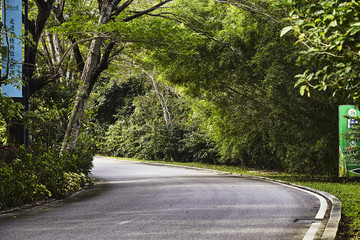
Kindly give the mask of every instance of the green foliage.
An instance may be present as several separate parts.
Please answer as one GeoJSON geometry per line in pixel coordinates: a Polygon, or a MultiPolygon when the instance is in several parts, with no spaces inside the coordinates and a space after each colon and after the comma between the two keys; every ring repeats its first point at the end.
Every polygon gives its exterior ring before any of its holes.
{"type": "Polygon", "coordinates": [[[74,81],[70,82],[68,80],[64,80],[55,84],[50,84],[44,87],[31,96],[30,101],[31,111],[27,112],[28,123],[31,131],[32,143],[39,145],[44,145],[48,147],[58,147],[61,143],[63,139],[65,130],[67,126],[68,116],[70,114],[71,110],[70,106],[72,105],[74,95],[78,84],[74,81]]]}
{"type": "Polygon", "coordinates": [[[7,131],[7,127],[15,121],[18,122],[23,122],[23,117],[21,113],[23,106],[19,103],[13,102],[12,98],[8,97],[0,96],[0,143],[5,143],[9,142],[9,134],[7,131]]]}
{"type": "Polygon", "coordinates": [[[59,197],[64,196],[78,190],[88,181],[87,177],[92,167],[92,162],[93,150],[81,146],[74,152],[65,152],[61,154],[57,149],[51,149],[33,148],[28,150],[20,148],[1,146],[0,151],[0,209],[15,206],[26,203],[30,203],[35,200],[44,199],[51,197],[59,197]]]}
{"type": "MultiPolygon", "coordinates": [[[[203,129],[216,143],[224,163],[234,164],[251,167],[282,170],[312,174],[317,173],[336,174],[337,167],[336,126],[336,105],[329,100],[329,92],[313,94],[312,98],[302,97],[292,88],[295,84],[294,76],[305,70],[295,65],[298,52],[304,50],[299,46],[294,46],[295,39],[280,37],[280,30],[265,19],[260,18],[229,5],[218,9],[218,5],[203,1],[203,10],[200,6],[195,12],[203,14],[192,15],[191,11],[186,12],[185,16],[180,14],[185,26],[191,26],[179,30],[174,39],[180,36],[184,41],[181,46],[163,46],[160,51],[151,52],[150,56],[162,73],[162,78],[174,85],[180,86],[183,93],[193,97],[195,113],[203,129]],[[210,18],[211,14],[215,14],[218,18],[210,18]],[[196,31],[196,40],[193,39],[196,31]]],[[[273,8],[267,7],[271,13],[273,8]]]]}
{"type": "Polygon", "coordinates": [[[92,95],[91,109],[94,110],[94,114],[93,118],[100,124],[105,124],[107,125],[114,124],[116,120],[116,115],[120,114],[124,116],[127,116],[133,113],[134,109],[132,102],[134,98],[138,95],[144,94],[146,87],[144,82],[147,81],[141,76],[130,76],[130,78],[123,82],[119,83],[113,80],[105,81],[100,84],[96,87],[97,91],[92,95]]]}
{"type": "Polygon", "coordinates": [[[162,115],[162,110],[155,94],[148,91],[145,95],[141,95],[134,98],[133,101],[134,112],[130,115],[118,115],[118,119],[115,124],[110,126],[101,149],[107,155],[116,156],[133,157],[143,159],[175,161],[180,161],[187,162],[191,161],[202,162],[217,162],[217,152],[213,144],[203,131],[200,130],[198,124],[190,120],[187,116],[189,113],[183,100],[170,91],[163,91],[167,105],[171,114],[172,124],[166,125],[162,115]]]}
{"type": "Polygon", "coordinates": [[[87,182],[87,179],[84,173],[66,172],[64,174],[64,183],[65,183],[62,189],[63,194],[67,194],[75,192],[81,190],[84,183],[87,182]]]}
{"type": "Polygon", "coordinates": [[[334,93],[339,93],[353,99],[359,105],[359,94],[358,87],[360,68],[359,69],[360,51],[360,46],[359,42],[360,32],[360,6],[357,1],[337,0],[303,1],[299,0],[289,0],[281,3],[281,7],[286,8],[288,12],[288,19],[292,25],[283,29],[283,35],[288,31],[293,30],[298,39],[298,43],[302,44],[306,47],[305,51],[301,52],[298,62],[309,67],[301,74],[297,75],[298,80],[297,85],[302,85],[300,91],[304,93],[304,89],[309,90],[306,86],[310,86],[319,90],[326,90],[329,86],[334,93]]]}

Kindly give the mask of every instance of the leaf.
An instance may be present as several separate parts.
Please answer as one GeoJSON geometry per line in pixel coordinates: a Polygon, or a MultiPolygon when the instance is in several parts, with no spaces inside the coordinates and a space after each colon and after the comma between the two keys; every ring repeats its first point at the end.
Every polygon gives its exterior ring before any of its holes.
{"type": "MultiPolygon", "coordinates": [[[[350,30],[350,35],[352,36],[359,32],[360,31],[360,27],[355,27],[350,30]]],[[[355,26],[354,24],[353,26],[355,26]]]]}
{"type": "Polygon", "coordinates": [[[329,26],[332,27],[336,27],[338,24],[336,20],[332,20],[334,21],[330,22],[329,26]]]}
{"type": "Polygon", "coordinates": [[[307,96],[310,97],[310,90],[308,86],[306,86],[307,96]]]}
{"type": "Polygon", "coordinates": [[[286,33],[292,30],[293,30],[293,26],[288,26],[286,27],[285,27],[281,30],[280,37],[284,36],[286,33]]]}
{"type": "Polygon", "coordinates": [[[304,85],[300,87],[300,95],[303,96],[304,96],[304,93],[307,86],[305,85],[304,85]]]}
{"type": "Polygon", "coordinates": [[[345,66],[345,64],[341,62],[339,63],[337,63],[336,66],[338,68],[344,68],[345,66]]]}

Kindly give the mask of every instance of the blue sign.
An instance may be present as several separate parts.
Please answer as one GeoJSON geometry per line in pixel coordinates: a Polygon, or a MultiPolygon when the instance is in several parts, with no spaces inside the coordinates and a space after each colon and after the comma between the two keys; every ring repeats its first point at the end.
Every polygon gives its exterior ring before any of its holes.
{"type": "Polygon", "coordinates": [[[7,83],[1,86],[1,91],[2,95],[10,97],[22,97],[22,39],[22,0],[2,0],[2,22],[5,29],[2,33],[2,64],[1,73],[4,77],[8,72],[8,78],[7,83]]]}

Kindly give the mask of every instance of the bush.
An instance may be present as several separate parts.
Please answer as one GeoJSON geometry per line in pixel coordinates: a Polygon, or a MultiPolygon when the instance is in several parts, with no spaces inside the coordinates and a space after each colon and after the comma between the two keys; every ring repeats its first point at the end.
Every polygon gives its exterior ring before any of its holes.
{"type": "Polygon", "coordinates": [[[88,180],[88,175],[92,166],[93,153],[91,148],[82,148],[81,143],[76,151],[60,153],[56,148],[43,149],[40,147],[29,149],[0,146],[0,209],[31,202],[35,200],[44,199],[51,197],[62,197],[80,189],[88,180]]]}
{"type": "Polygon", "coordinates": [[[217,163],[219,159],[217,150],[214,143],[204,132],[200,130],[200,123],[195,119],[190,119],[191,112],[187,105],[186,99],[180,98],[170,90],[163,90],[163,99],[166,104],[171,116],[171,124],[167,124],[164,120],[162,108],[155,93],[150,91],[144,95],[135,97],[132,104],[134,108],[133,112],[128,115],[119,114],[115,123],[109,126],[107,133],[100,145],[101,153],[106,155],[122,157],[126,157],[153,160],[158,160],[188,162],[217,163]]]}
{"type": "Polygon", "coordinates": [[[187,126],[186,124],[174,123],[166,125],[161,122],[151,122],[144,125],[131,124],[124,121],[119,121],[109,128],[108,134],[105,139],[103,154],[114,156],[139,158],[140,159],[173,161],[188,162],[193,162],[216,163],[218,160],[218,153],[214,145],[206,135],[195,126],[187,126]]]}

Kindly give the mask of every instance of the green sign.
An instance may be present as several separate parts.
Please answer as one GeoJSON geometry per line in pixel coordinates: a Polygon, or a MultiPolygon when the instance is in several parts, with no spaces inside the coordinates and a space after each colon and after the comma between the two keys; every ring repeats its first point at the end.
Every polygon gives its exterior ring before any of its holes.
{"type": "Polygon", "coordinates": [[[360,141],[352,137],[352,132],[359,124],[360,111],[353,105],[340,105],[339,108],[339,177],[360,177],[360,141]]]}

